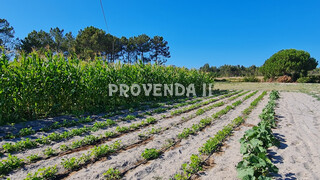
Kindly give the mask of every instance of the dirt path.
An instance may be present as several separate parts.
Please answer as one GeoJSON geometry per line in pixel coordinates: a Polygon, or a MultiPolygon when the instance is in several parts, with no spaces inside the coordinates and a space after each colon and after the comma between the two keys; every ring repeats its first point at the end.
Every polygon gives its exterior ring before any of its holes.
{"type": "Polygon", "coordinates": [[[302,93],[296,93],[282,92],[278,107],[276,110],[277,115],[279,115],[279,121],[278,128],[273,131],[281,140],[281,146],[278,148],[272,148],[270,152],[272,155],[273,161],[279,169],[279,173],[275,175],[276,179],[320,179],[320,126],[320,113],[319,109],[320,105],[320,101],[315,100],[313,97],[302,93]]]}

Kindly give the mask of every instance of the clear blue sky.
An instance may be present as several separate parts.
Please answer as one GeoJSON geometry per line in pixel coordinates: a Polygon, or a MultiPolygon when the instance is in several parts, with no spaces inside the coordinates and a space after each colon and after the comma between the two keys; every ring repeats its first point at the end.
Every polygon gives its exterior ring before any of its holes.
{"type": "MultiPolygon", "coordinates": [[[[314,57],[320,61],[320,0],[314,0],[227,0],[212,1],[196,0],[191,1],[185,0],[102,0],[107,18],[108,25],[110,33],[117,36],[134,36],[144,33],[150,36],[161,35],[168,41],[172,57],[168,60],[168,64],[173,64],[178,66],[193,67],[198,68],[206,63],[217,66],[225,64],[239,64],[247,66],[254,64],[259,66],[274,53],[282,49],[294,48],[308,51],[314,57]]],[[[1,8],[0,17],[8,20],[15,29],[17,37],[24,38],[30,31],[43,29],[48,32],[51,27],[58,27],[77,34],[78,30],[92,25],[107,31],[100,6],[99,0],[0,0],[1,8]]]]}

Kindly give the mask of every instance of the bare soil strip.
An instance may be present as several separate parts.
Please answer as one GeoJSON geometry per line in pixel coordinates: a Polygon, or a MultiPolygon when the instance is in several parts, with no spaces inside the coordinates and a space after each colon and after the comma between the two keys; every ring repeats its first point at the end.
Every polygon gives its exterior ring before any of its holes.
{"type": "Polygon", "coordinates": [[[320,179],[320,147],[319,149],[320,141],[320,113],[319,109],[320,105],[320,101],[318,101],[314,98],[306,94],[300,93],[281,92],[279,102],[278,108],[276,108],[276,113],[279,117],[278,127],[272,131],[281,141],[281,146],[278,148],[272,148],[269,153],[273,162],[279,169],[279,173],[275,175],[276,179],[304,179],[308,180],[313,179],[320,179]]]}

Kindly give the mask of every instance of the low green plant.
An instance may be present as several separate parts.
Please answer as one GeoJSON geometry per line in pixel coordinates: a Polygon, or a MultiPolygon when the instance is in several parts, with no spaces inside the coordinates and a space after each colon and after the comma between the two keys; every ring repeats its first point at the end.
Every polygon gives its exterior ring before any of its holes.
{"type": "Polygon", "coordinates": [[[111,168],[110,168],[104,173],[102,174],[104,175],[106,180],[116,180],[121,179],[121,172],[119,170],[111,168]]]}
{"type": "Polygon", "coordinates": [[[159,157],[160,155],[160,150],[154,149],[155,148],[149,149],[147,148],[141,155],[144,159],[149,160],[155,159],[159,157]]]}
{"type": "Polygon", "coordinates": [[[28,158],[30,162],[34,162],[42,158],[37,155],[39,154],[33,154],[29,156],[27,156],[27,160],[28,158]]]}
{"type": "Polygon", "coordinates": [[[32,127],[28,128],[24,128],[19,131],[19,136],[25,136],[30,135],[35,133],[35,130],[32,129],[32,127]]]}
{"type": "Polygon", "coordinates": [[[56,154],[55,150],[50,147],[49,147],[44,150],[44,154],[48,157],[56,154]]]}
{"type": "Polygon", "coordinates": [[[40,180],[44,179],[49,180],[54,180],[57,174],[58,170],[57,171],[57,166],[53,166],[51,167],[46,167],[38,169],[38,171],[33,174],[32,173],[28,173],[27,177],[23,180],[40,180]]]}
{"type": "Polygon", "coordinates": [[[128,115],[124,118],[122,119],[125,121],[134,120],[136,117],[133,115],[128,115]]]}
{"type": "Polygon", "coordinates": [[[13,156],[10,154],[9,153],[7,159],[3,160],[0,161],[0,175],[5,175],[11,171],[22,166],[24,164],[24,160],[17,157],[18,156],[13,156]]]}
{"type": "Polygon", "coordinates": [[[196,115],[198,116],[203,114],[205,111],[202,109],[200,109],[196,111],[196,115]]]}

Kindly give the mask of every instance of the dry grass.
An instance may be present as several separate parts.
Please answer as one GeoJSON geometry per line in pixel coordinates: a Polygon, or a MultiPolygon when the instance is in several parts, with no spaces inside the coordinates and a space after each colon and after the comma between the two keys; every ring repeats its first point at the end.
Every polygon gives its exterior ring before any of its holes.
{"type": "Polygon", "coordinates": [[[264,90],[271,91],[269,90],[288,91],[296,91],[309,93],[313,93],[320,94],[320,84],[304,83],[267,83],[241,82],[216,82],[215,84],[215,88],[220,89],[234,89],[253,90],[264,90]]]}

